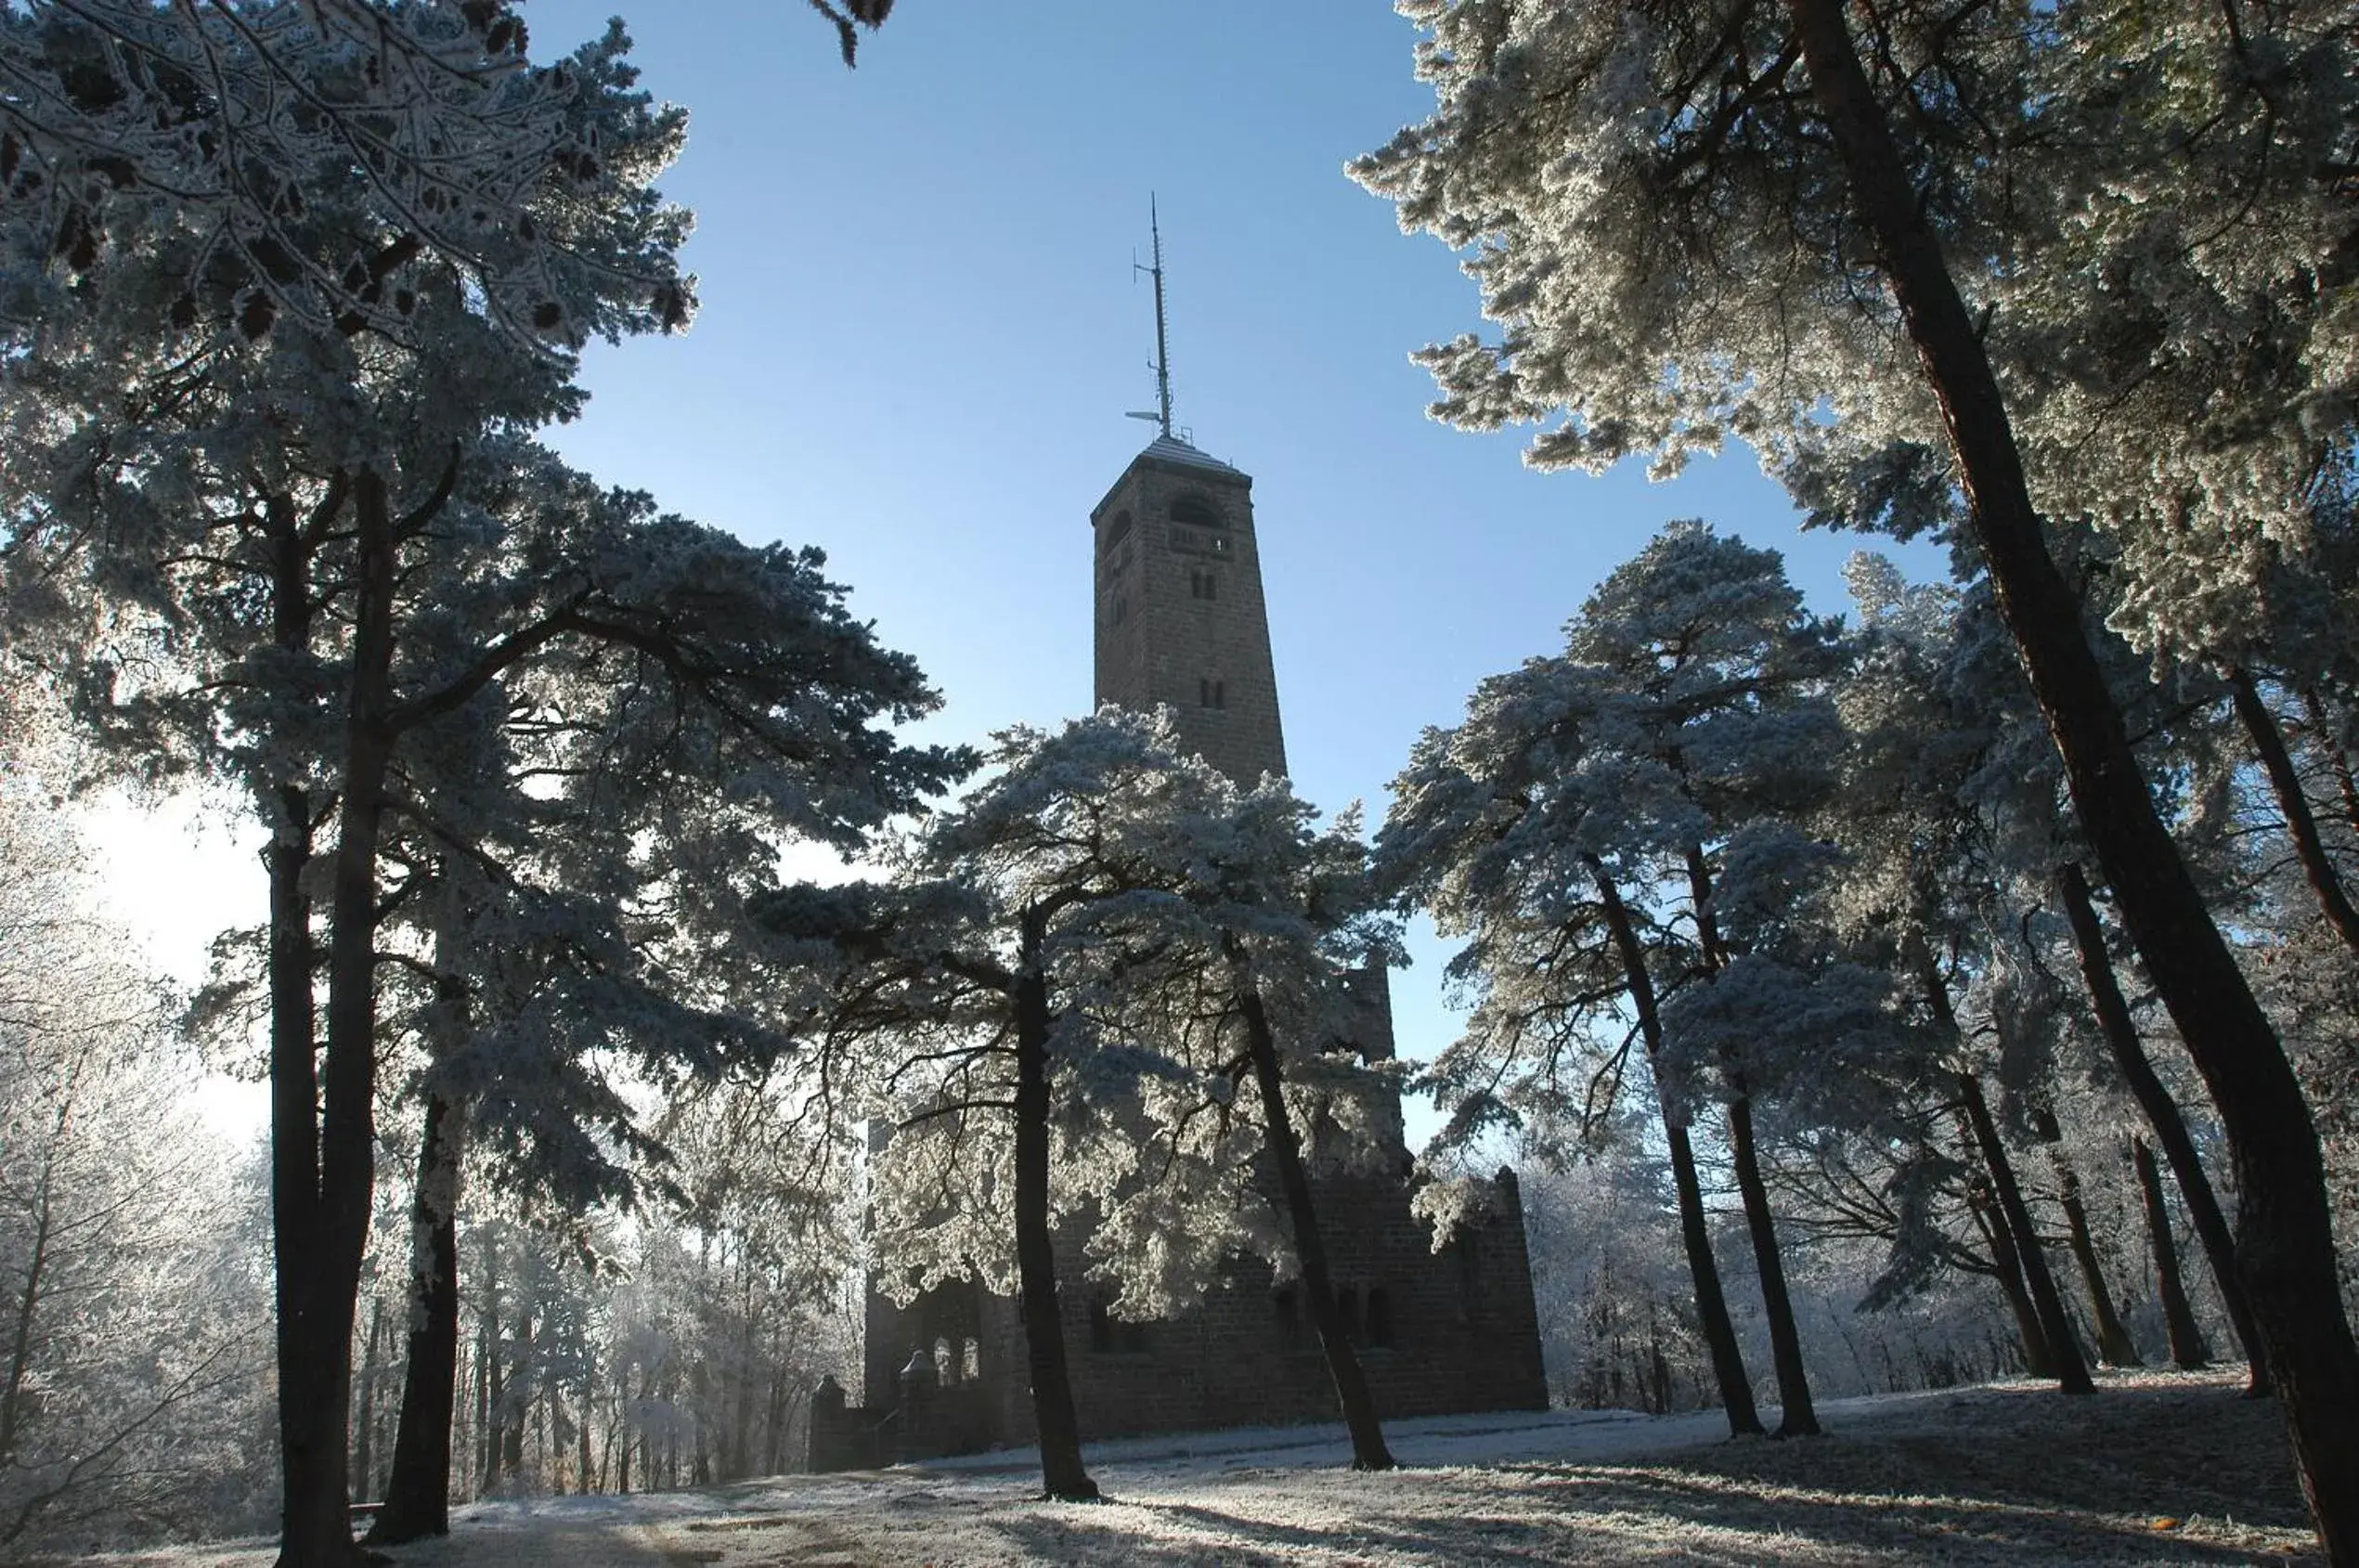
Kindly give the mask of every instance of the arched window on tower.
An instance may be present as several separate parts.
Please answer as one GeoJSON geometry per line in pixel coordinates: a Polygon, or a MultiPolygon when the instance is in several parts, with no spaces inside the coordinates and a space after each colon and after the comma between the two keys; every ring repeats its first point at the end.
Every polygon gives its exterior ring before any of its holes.
{"type": "Polygon", "coordinates": [[[1127,510],[1119,511],[1106,528],[1101,546],[1101,554],[1109,556],[1113,554],[1115,548],[1126,538],[1133,527],[1133,514],[1127,510]]]}

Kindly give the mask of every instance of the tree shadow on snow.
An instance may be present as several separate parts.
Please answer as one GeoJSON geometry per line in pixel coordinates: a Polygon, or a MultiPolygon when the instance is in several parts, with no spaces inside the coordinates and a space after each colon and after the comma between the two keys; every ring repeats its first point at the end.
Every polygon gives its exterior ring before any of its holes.
{"type": "Polygon", "coordinates": [[[2028,1391],[1963,1395],[1899,1431],[1861,1430],[1801,1443],[1727,1445],[1640,1462],[1503,1465],[1373,1477],[1348,1498],[1325,1497],[1321,1523],[1288,1520],[1300,1502],[1277,1474],[1219,1499],[1131,1498],[1105,1510],[1031,1511],[979,1522],[1033,1561],[1142,1564],[1422,1561],[1452,1564],[1678,1562],[1821,1568],[1831,1564],[2185,1564],[2319,1562],[2275,1408],[2220,1387],[2114,1388],[2089,1401],[2028,1391]]]}
{"type": "Polygon", "coordinates": [[[1244,1568],[1275,1568],[1315,1559],[1560,1563],[1567,1561],[1556,1551],[1557,1534],[1519,1522],[1475,1521],[1458,1513],[1442,1517],[1355,1517],[1344,1527],[1310,1527],[1196,1504],[1141,1501],[1130,1507],[1150,1518],[1141,1528],[1111,1510],[1104,1519],[1028,1517],[993,1519],[988,1525],[1034,1562],[1121,1564],[1129,1568],[1160,1568],[1214,1562],[1244,1568]],[[1529,1542],[1522,1545],[1504,1538],[1505,1530],[1520,1531],[1529,1542]],[[1470,1557],[1468,1549],[1479,1540],[1482,1554],[1470,1557]]]}

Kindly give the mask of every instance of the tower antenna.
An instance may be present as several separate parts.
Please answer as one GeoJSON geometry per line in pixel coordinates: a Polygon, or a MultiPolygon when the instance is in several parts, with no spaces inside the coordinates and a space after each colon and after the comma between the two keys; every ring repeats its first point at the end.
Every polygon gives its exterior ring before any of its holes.
{"type": "Polygon", "coordinates": [[[1157,377],[1158,408],[1154,413],[1137,412],[1128,417],[1153,420],[1159,423],[1162,435],[1168,438],[1173,434],[1163,265],[1160,238],[1160,221],[1155,196],[1150,192],[1150,231],[1152,239],[1152,266],[1142,266],[1134,260],[1134,273],[1147,272],[1153,280],[1155,297],[1157,356],[1152,366],[1157,377]]]}

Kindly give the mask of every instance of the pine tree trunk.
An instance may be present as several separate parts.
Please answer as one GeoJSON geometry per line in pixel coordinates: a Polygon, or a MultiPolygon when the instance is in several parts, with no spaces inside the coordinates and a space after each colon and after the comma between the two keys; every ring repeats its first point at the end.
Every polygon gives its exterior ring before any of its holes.
{"type": "Polygon", "coordinates": [[[1238,972],[1238,998],[1262,1101],[1267,1145],[1277,1165],[1305,1292],[1353,1447],[1354,1471],[1387,1471],[1396,1467],[1384,1440],[1375,1403],[1338,1308],[1324,1242],[1297,1134],[1288,1112],[1276,1042],[1261,996],[1249,976],[1242,973],[1242,953],[1233,938],[1228,942],[1230,963],[1238,972]]]}
{"type": "Polygon", "coordinates": [[[2097,1336],[2100,1359],[2104,1365],[2127,1368],[2145,1365],[2118,1313],[2095,1251],[2076,1171],[2061,1154],[2052,1151],[2060,1182],[2060,1202],[2067,1218],[2069,1245],[2084,1278],[2097,1336]]]}
{"type": "Polygon", "coordinates": [[[2050,1161],[2058,1178],[2059,1205],[2067,1218],[2067,1244],[2081,1273],[2089,1298],[2102,1364],[2124,1368],[2144,1366],[2132,1341],[2121,1322],[2096,1254],[2077,1171],[2062,1148],[2063,1132],[2052,1110],[2042,1107],[2032,1109],[2029,1119],[2035,1134],[2048,1150],[2050,1161]]]}
{"type": "Polygon", "coordinates": [[[588,1495],[593,1488],[591,1426],[594,1394],[594,1387],[590,1374],[585,1372],[581,1386],[576,1431],[577,1495],[588,1495]]]}
{"type": "Polygon", "coordinates": [[[770,1383],[763,1431],[762,1472],[766,1477],[785,1473],[784,1446],[791,1406],[789,1390],[782,1373],[774,1370],[770,1383]]]}
{"type": "Polygon", "coordinates": [[[2210,1366],[2210,1352],[2187,1300],[2165,1196],[2154,1157],[2143,1138],[2132,1138],[2134,1167],[2141,1188],[2171,1355],[2175,1366],[2187,1371],[2210,1366]]]}
{"type": "Polygon", "coordinates": [[[463,1109],[442,1093],[428,1095],[412,1206],[408,1357],[393,1464],[384,1501],[365,1539],[371,1545],[392,1545],[448,1534],[448,1508],[459,1336],[458,1252],[455,1216],[462,1163],[463,1109]]]}
{"type": "MultiPolygon", "coordinates": [[[[2093,1385],[2039,1241],[2037,1233],[1977,1074],[1960,1069],[1951,1074],[1969,1139],[1989,1175],[1991,1192],[2012,1242],[2024,1284],[2035,1309],[2052,1369],[2063,1393],[2093,1393],[2093,1385]]],[[[1912,955],[1925,999],[1939,1026],[1952,1037],[1960,1033],[1946,984],[1930,949],[1919,940],[1912,955]]]]}
{"type": "Polygon", "coordinates": [[[2264,767],[2307,883],[2331,927],[2354,953],[2359,953],[2359,910],[2354,908],[2327,853],[2313,810],[2275,719],[2249,673],[2239,668],[2229,676],[2234,706],[2264,767]]]}
{"type": "Polygon", "coordinates": [[[2003,1214],[2015,1237],[2025,1282],[2037,1312],[2061,1391],[2070,1394],[2092,1393],[2095,1390],[2044,1255],[1977,1077],[1971,1072],[1958,1071],[1952,1076],[2003,1214]]]}
{"type": "MultiPolygon", "coordinates": [[[[658,1466],[655,1435],[652,1429],[642,1424],[640,1438],[640,1463],[642,1491],[662,1491],[662,1479],[658,1466]]],[[[654,1367],[642,1367],[641,1404],[645,1405],[655,1397],[656,1381],[654,1367]]]]}
{"type": "MultiPolygon", "coordinates": [[[[315,1336],[310,1324],[314,1283],[308,1264],[321,1243],[314,965],[317,955],[305,882],[313,855],[315,824],[311,798],[304,788],[279,788],[272,841],[266,854],[269,914],[268,979],[270,1013],[271,1164],[277,1361],[282,1380],[279,1407],[283,1497],[282,1533],[290,1543],[322,1534],[309,1515],[319,1510],[319,1399],[306,1357],[315,1336]]],[[[313,616],[308,581],[311,549],[288,500],[275,497],[266,510],[272,550],[274,642],[282,652],[309,654],[313,616]]],[[[318,1557],[297,1549],[289,1554],[296,1563],[318,1557]]]]}
{"type": "Polygon", "coordinates": [[[380,1357],[382,1343],[382,1299],[372,1299],[369,1328],[358,1382],[358,1404],[354,1427],[354,1454],[348,1482],[350,1493],[357,1500],[368,1501],[373,1481],[375,1408],[374,1391],[380,1376],[380,1357]]]}
{"type": "Polygon", "coordinates": [[[617,1450],[617,1431],[616,1422],[610,1419],[598,1445],[598,1458],[595,1489],[602,1494],[607,1492],[617,1450]]]}
{"type": "Polygon", "coordinates": [[[1978,330],[1955,285],[1848,33],[1843,0],[1789,0],[1814,90],[1861,222],[1871,234],[1945,421],[1994,595],[2062,760],[2078,818],[2118,899],[2133,942],[2211,1092],[2236,1160],[2240,1198],[2237,1262],[2288,1424],[2309,1505],[2330,1560],[2359,1564],[2359,1349],[2343,1311],[2318,1137],[2292,1068],[2158,816],[2114,699],[2081,630],[2080,607],[2049,552],[1995,376],[1978,330]]]}
{"type": "Polygon", "coordinates": [[[504,1449],[501,1470],[512,1481],[521,1481],[524,1474],[525,1440],[538,1393],[534,1347],[534,1302],[525,1289],[529,1278],[529,1270],[520,1270],[520,1295],[515,1320],[516,1356],[509,1370],[507,1388],[512,1407],[503,1425],[504,1449]]]}
{"type": "Polygon", "coordinates": [[[1696,1306],[1732,1436],[1764,1433],[1718,1276],[1687,1124],[1672,1111],[1670,1095],[1663,1091],[1659,1077],[1662,1031],[1655,994],[1640,944],[1616,885],[1598,856],[1588,855],[1584,861],[1601,895],[1611,935],[1619,954],[1650,1063],[1656,1064],[1667,1147],[1675,1183],[1683,1242],[1695,1291],[1696,1306]]]}
{"type": "Polygon", "coordinates": [[[2346,823],[2354,831],[2359,831],[2359,779],[2355,779],[2349,754],[2336,737],[2326,707],[2314,686],[2303,691],[2305,710],[2317,743],[2327,758],[2337,784],[2346,823]]]}
{"type": "Polygon", "coordinates": [[[691,1471],[693,1486],[708,1485],[712,1480],[707,1430],[711,1406],[708,1367],[706,1362],[700,1356],[691,1368],[691,1390],[697,1412],[694,1429],[691,1471]]]}
{"type": "Polygon", "coordinates": [[[1015,1223],[1021,1304],[1046,1497],[1068,1501],[1097,1500],[1100,1491],[1084,1468],[1066,1353],[1050,1224],[1049,1183],[1051,1089],[1047,1048],[1052,1021],[1041,956],[1045,941],[1045,920],[1029,911],[1023,917],[1021,966],[1016,983],[1017,1082],[1015,1097],[1015,1223]]]}
{"type": "Polygon", "coordinates": [[[1816,1417],[1765,1185],[1759,1170],[1749,1099],[1740,1096],[1728,1106],[1731,1155],[1758,1270],[1781,1396],[1781,1423],[1774,1435],[1782,1438],[1818,1435],[1821,1430],[1816,1417]]]}
{"type": "Polygon", "coordinates": [[[483,1373],[479,1383],[480,1432],[479,1498],[491,1497],[499,1484],[504,1452],[505,1393],[499,1312],[500,1284],[494,1239],[488,1230],[479,1230],[484,1241],[484,1263],[478,1339],[483,1359],[483,1373]]]}
{"type": "MultiPolygon", "coordinates": [[[[1728,1108],[1731,1158],[1756,1263],[1781,1397],[1780,1439],[1820,1433],[1765,1183],[1760,1173],[1749,1095],[1740,1075],[1731,1068],[1727,1071],[1733,1097],[1728,1108]]],[[[1691,843],[1685,851],[1691,905],[1707,966],[1717,973],[1730,961],[1711,904],[1711,880],[1701,845],[1691,843]]]]}
{"type": "Polygon", "coordinates": [[[491,1406],[489,1384],[489,1354],[483,1315],[479,1314],[473,1357],[473,1426],[471,1435],[468,1495],[480,1497],[487,1491],[488,1418],[491,1406]]]}
{"type": "MultiPolygon", "coordinates": [[[[351,1534],[346,1448],[352,1392],[351,1340],[369,1219],[374,1152],[374,984],[378,849],[391,753],[390,712],[395,542],[384,481],[365,469],[354,478],[353,665],[338,810],[339,837],[330,886],[331,924],[324,1064],[314,1077],[307,904],[298,888],[273,889],[274,967],[283,932],[302,960],[302,975],[273,975],[273,1095],[275,1255],[279,1279],[279,1395],[282,1482],[281,1568],[335,1568],[359,1558],[351,1534]]],[[[290,537],[276,564],[283,587],[289,564],[303,565],[302,546],[290,537]]],[[[281,870],[283,842],[273,852],[274,883],[281,870]]]]}
{"type": "Polygon", "coordinates": [[[616,1430],[620,1433],[616,1464],[616,1493],[627,1497],[631,1492],[631,1464],[633,1442],[629,1428],[630,1402],[629,1396],[629,1368],[626,1365],[618,1379],[616,1392],[616,1430]]]}
{"type": "Polygon", "coordinates": [[[2067,862],[2055,873],[2060,897],[2075,938],[2080,965],[2110,1054],[2169,1160],[2250,1369],[2249,1392],[2259,1395],[2270,1386],[2262,1343],[2235,1258],[2235,1240],[2179,1108],[2147,1059],[2113,967],[2085,878],[2078,863],[2067,862]]]}
{"type": "MultiPolygon", "coordinates": [[[[757,1353],[756,1341],[750,1332],[745,1345],[745,1374],[729,1380],[733,1390],[732,1419],[723,1455],[722,1480],[741,1479],[752,1473],[756,1383],[750,1375],[757,1353]]],[[[745,1305],[741,1320],[749,1324],[754,1321],[749,1283],[743,1294],[745,1305]]]]}
{"type": "Polygon", "coordinates": [[[11,1315],[9,1360],[5,1386],[0,1386],[0,1471],[12,1467],[31,1390],[35,1325],[46,1298],[49,1249],[56,1223],[54,1187],[57,1147],[54,1140],[45,1153],[35,1190],[33,1232],[23,1244],[22,1280],[11,1315]]]}
{"type": "MultiPolygon", "coordinates": [[[[2026,1374],[2045,1380],[2056,1377],[2056,1362],[2036,1308],[2024,1284],[2019,1249],[2003,1213],[1988,1195],[1988,1175],[1977,1182],[1978,1191],[1969,1194],[1968,1206],[1992,1253],[1996,1277],[2016,1321],[2026,1374]]],[[[1967,1159],[1978,1164],[1979,1156],[1970,1129],[1962,1128],[1967,1159]]]]}

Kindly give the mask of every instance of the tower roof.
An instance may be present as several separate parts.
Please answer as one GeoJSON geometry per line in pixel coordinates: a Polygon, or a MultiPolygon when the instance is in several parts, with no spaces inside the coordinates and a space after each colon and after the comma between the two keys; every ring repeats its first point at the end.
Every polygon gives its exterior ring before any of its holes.
{"type": "Polygon", "coordinates": [[[1138,456],[1199,468],[1225,474],[1245,477],[1240,470],[1199,449],[1175,435],[1159,435],[1138,456]]]}
{"type": "Polygon", "coordinates": [[[1134,473],[1143,467],[1191,471],[1218,478],[1234,486],[1250,490],[1253,479],[1240,469],[1203,452],[1177,436],[1160,435],[1133,458],[1121,475],[1090,512],[1093,524],[1121,491],[1134,473]]]}

